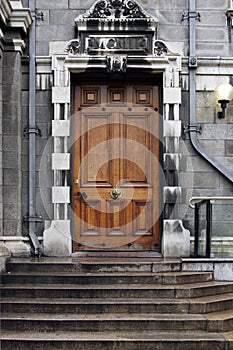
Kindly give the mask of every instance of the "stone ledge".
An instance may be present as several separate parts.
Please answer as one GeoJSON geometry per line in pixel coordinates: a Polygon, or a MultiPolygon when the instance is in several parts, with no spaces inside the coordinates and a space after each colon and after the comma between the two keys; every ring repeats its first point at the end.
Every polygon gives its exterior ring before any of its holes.
{"type": "Polygon", "coordinates": [[[7,26],[15,28],[22,28],[26,34],[27,29],[28,29],[32,22],[32,17],[31,12],[29,8],[24,8],[21,1],[14,1],[4,0],[0,2],[0,14],[3,21],[7,26]]]}
{"type": "Polygon", "coordinates": [[[182,266],[182,271],[212,271],[214,276],[215,281],[216,280],[225,281],[233,281],[233,258],[184,258],[181,260],[182,266]]]}

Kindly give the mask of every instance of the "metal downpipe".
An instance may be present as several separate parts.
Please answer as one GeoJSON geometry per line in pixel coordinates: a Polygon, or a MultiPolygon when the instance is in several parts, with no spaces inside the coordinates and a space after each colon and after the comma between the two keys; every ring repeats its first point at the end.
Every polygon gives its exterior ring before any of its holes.
{"type": "Polygon", "coordinates": [[[40,255],[40,246],[38,238],[36,234],[36,224],[37,220],[36,209],[36,129],[36,113],[35,108],[36,100],[36,80],[35,51],[36,36],[35,31],[36,27],[35,12],[35,0],[29,0],[29,6],[32,13],[33,18],[32,23],[30,27],[29,34],[29,126],[28,130],[29,134],[29,215],[28,219],[29,223],[29,236],[35,250],[35,255],[40,255]]]}
{"type": "MultiPolygon", "coordinates": [[[[190,132],[190,140],[192,145],[197,152],[216,169],[230,181],[233,182],[233,173],[231,172],[218,162],[213,156],[209,155],[201,145],[198,140],[196,132],[190,132]]],[[[195,106],[196,100],[196,67],[189,67],[189,91],[190,113],[190,125],[196,125],[196,104],[195,106]]],[[[189,56],[196,58],[196,20],[195,16],[189,16],[189,38],[190,52],[189,56]]],[[[189,13],[196,13],[196,0],[189,0],[189,13]]]]}

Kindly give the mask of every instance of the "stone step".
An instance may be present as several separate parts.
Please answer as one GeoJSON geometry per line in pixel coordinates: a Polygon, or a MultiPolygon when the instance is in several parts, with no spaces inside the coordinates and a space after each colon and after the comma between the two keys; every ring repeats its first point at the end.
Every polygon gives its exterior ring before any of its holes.
{"type": "Polygon", "coordinates": [[[196,332],[185,332],[181,331],[177,332],[165,331],[161,332],[153,331],[146,331],[139,329],[132,332],[119,331],[111,332],[51,332],[47,333],[39,332],[28,332],[2,331],[1,335],[2,343],[2,350],[11,350],[16,348],[18,350],[40,350],[44,349],[53,350],[61,349],[84,350],[143,350],[153,350],[157,349],[162,350],[204,350],[208,349],[215,350],[232,350],[232,339],[223,334],[216,333],[196,332]]]}
{"type": "Polygon", "coordinates": [[[31,272],[25,273],[13,272],[9,272],[1,275],[1,280],[3,284],[29,284],[27,283],[35,284],[39,283],[52,284],[102,284],[106,285],[109,284],[125,284],[123,283],[132,284],[141,283],[154,284],[163,284],[167,285],[172,284],[179,284],[192,283],[207,282],[212,280],[213,276],[211,272],[189,272],[185,273],[181,272],[165,273],[137,272],[133,273],[128,272],[104,273],[89,273],[85,272],[81,273],[42,273],[37,272],[33,273],[31,272]]]}
{"type": "Polygon", "coordinates": [[[225,293],[223,294],[194,298],[189,299],[190,305],[189,312],[192,313],[201,313],[201,314],[214,312],[217,311],[222,311],[233,308],[233,293],[225,293]]]}
{"type": "Polygon", "coordinates": [[[49,297],[52,298],[134,298],[138,299],[143,298],[190,298],[215,295],[225,293],[229,293],[233,292],[233,282],[221,282],[209,281],[211,282],[177,285],[171,285],[135,284],[121,284],[119,288],[119,284],[103,285],[95,285],[53,284],[30,284],[4,285],[2,288],[2,297],[15,297],[15,296],[28,298],[32,297],[45,298],[49,297]]]}
{"type": "Polygon", "coordinates": [[[169,314],[130,314],[93,314],[89,315],[85,314],[32,314],[28,315],[24,313],[23,315],[15,314],[1,314],[1,326],[2,330],[33,331],[47,332],[68,331],[84,331],[88,330],[89,332],[98,331],[117,331],[144,330],[163,330],[167,329],[172,330],[186,331],[191,330],[207,331],[209,321],[203,315],[169,314]]]}
{"type": "Polygon", "coordinates": [[[223,332],[232,331],[233,329],[233,308],[223,311],[219,312],[215,312],[209,313],[205,315],[208,320],[208,331],[211,332],[223,332]]]}
{"type": "Polygon", "coordinates": [[[195,314],[158,314],[154,313],[140,314],[127,314],[129,313],[113,314],[109,313],[105,314],[86,314],[62,313],[56,314],[44,313],[30,314],[6,313],[2,312],[1,317],[1,330],[34,331],[46,332],[57,331],[84,331],[88,329],[88,331],[107,331],[140,329],[147,330],[180,330],[184,331],[191,330],[201,330],[211,332],[225,332],[233,330],[233,309],[224,311],[211,313],[205,315],[195,314]]]}
{"type": "Polygon", "coordinates": [[[140,314],[141,313],[189,313],[190,306],[188,301],[184,299],[167,299],[163,298],[159,299],[142,299],[142,298],[133,300],[131,299],[104,299],[98,298],[97,300],[92,298],[88,299],[48,299],[44,298],[40,299],[30,298],[31,299],[17,298],[3,298],[0,302],[2,312],[33,313],[62,313],[91,314],[114,313],[118,314],[123,313],[130,313],[128,314],[136,313],[140,314]]]}
{"type": "Polygon", "coordinates": [[[144,313],[175,313],[179,314],[188,313],[204,314],[223,311],[229,309],[233,309],[233,293],[227,293],[218,295],[199,298],[184,299],[164,298],[143,299],[143,298],[133,300],[131,299],[112,299],[100,298],[96,299],[92,298],[88,299],[83,299],[49,298],[32,298],[28,299],[22,298],[13,298],[5,297],[0,300],[1,311],[7,313],[52,313],[73,313],[82,314],[123,313],[139,313],[137,314],[144,313]]]}
{"type": "Polygon", "coordinates": [[[10,260],[7,264],[7,271],[16,272],[48,272],[46,273],[55,272],[114,272],[166,272],[181,271],[181,264],[180,260],[176,259],[146,258],[95,258],[84,258],[80,257],[80,258],[30,258],[15,258],[10,260]]]}

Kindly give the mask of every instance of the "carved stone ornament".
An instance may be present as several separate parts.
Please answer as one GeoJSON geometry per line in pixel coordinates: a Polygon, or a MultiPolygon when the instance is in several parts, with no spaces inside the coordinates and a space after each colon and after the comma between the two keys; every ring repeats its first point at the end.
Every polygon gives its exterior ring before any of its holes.
{"type": "Polygon", "coordinates": [[[158,56],[159,57],[167,55],[169,50],[168,49],[166,45],[161,41],[156,41],[154,44],[154,50],[155,56],[158,56]]]}
{"type": "Polygon", "coordinates": [[[127,64],[127,56],[107,56],[106,59],[107,71],[110,73],[118,72],[122,73],[126,72],[127,64]]]}
{"type": "Polygon", "coordinates": [[[80,53],[80,48],[81,44],[79,40],[73,40],[69,42],[65,50],[66,51],[71,54],[74,55],[76,55],[80,53]]]}
{"type": "Polygon", "coordinates": [[[142,19],[150,21],[154,21],[155,20],[152,16],[148,15],[144,9],[134,0],[99,0],[94,4],[88,12],[78,17],[78,20],[84,21],[87,20],[99,19],[108,20],[115,20],[119,19],[123,20],[138,19],[142,19]]]}

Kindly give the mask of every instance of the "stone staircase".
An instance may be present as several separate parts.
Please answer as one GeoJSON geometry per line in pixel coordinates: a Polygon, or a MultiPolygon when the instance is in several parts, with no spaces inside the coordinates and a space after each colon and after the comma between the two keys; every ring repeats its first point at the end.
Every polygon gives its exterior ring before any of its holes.
{"type": "Polygon", "coordinates": [[[1,302],[1,349],[34,350],[40,349],[125,350],[222,350],[233,350],[233,282],[217,282],[213,280],[211,272],[181,272],[181,262],[176,260],[150,259],[79,258],[61,259],[43,258],[35,259],[11,259],[7,265],[7,272],[2,275],[1,302]]]}

